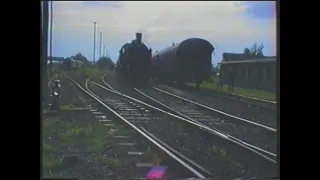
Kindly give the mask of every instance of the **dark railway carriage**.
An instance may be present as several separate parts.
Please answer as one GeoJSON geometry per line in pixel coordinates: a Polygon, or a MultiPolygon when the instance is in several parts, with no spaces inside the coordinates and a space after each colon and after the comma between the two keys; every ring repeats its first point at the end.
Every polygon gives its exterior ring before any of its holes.
{"type": "Polygon", "coordinates": [[[192,38],[183,41],[180,43],[173,45],[154,54],[152,58],[155,60],[154,68],[156,77],[163,81],[176,81],[180,83],[186,82],[195,81],[198,88],[203,80],[210,78],[211,68],[211,55],[215,49],[211,43],[203,39],[197,38],[192,38]]]}
{"type": "Polygon", "coordinates": [[[151,62],[151,49],[148,49],[146,45],[141,41],[142,35],[141,33],[136,33],[136,39],[131,42],[124,45],[122,47],[119,52],[119,58],[117,62],[117,67],[116,71],[119,76],[125,81],[131,83],[135,85],[141,85],[146,84],[148,83],[150,78],[151,62]]]}

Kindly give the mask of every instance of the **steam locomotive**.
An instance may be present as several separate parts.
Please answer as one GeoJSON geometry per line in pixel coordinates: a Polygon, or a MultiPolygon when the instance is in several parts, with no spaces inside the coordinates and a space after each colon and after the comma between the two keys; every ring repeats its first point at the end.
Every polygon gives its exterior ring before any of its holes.
{"type": "Polygon", "coordinates": [[[151,60],[152,52],[151,47],[149,50],[148,48],[142,41],[142,33],[136,33],[136,39],[129,43],[124,44],[119,51],[119,57],[116,64],[116,69],[117,77],[118,75],[121,79],[121,80],[126,82],[135,86],[139,85],[143,86],[148,84],[150,79],[151,69],[151,60]]]}

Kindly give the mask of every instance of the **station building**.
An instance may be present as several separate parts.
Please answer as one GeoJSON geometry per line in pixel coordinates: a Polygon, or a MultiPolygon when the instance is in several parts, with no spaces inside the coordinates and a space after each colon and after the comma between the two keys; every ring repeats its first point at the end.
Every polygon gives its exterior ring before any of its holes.
{"type": "Polygon", "coordinates": [[[227,53],[223,53],[222,59],[221,63],[219,63],[221,71],[225,72],[230,66],[236,73],[234,86],[237,87],[253,89],[269,91],[276,92],[277,88],[277,60],[276,56],[265,56],[261,58],[253,57],[249,57],[243,54],[227,53]]]}

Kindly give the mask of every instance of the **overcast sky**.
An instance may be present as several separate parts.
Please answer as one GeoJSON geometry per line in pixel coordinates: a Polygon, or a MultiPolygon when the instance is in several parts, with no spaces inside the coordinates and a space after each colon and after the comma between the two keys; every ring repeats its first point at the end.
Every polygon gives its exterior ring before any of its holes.
{"type": "Polygon", "coordinates": [[[143,40],[147,46],[154,50],[160,50],[170,45],[192,37],[204,38],[213,44],[216,49],[216,54],[212,55],[214,64],[221,62],[221,56],[223,52],[230,52],[241,53],[245,47],[251,46],[254,42],[263,43],[265,47],[264,51],[265,55],[275,55],[276,43],[276,33],[275,6],[274,2],[247,2],[225,1],[221,2],[215,1],[162,1],[127,1],[110,1],[106,2],[100,1],[75,1],[71,2],[65,1],[55,1],[53,4],[53,56],[66,57],[73,55],[80,52],[86,56],[89,60],[93,60],[93,22],[97,21],[96,61],[99,56],[99,33],[103,32],[103,42],[106,46],[109,54],[114,61],[117,59],[119,49],[124,43],[129,42],[135,37],[135,32],[139,31],[143,33],[143,40]]]}

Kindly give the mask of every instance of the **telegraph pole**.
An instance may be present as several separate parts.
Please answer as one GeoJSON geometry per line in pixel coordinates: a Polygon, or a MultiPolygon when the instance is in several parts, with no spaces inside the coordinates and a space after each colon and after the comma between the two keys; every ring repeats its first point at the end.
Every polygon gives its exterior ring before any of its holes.
{"type": "Polygon", "coordinates": [[[93,51],[93,67],[95,67],[95,55],[96,41],[96,23],[98,22],[94,22],[94,38],[93,51]]]}
{"type": "Polygon", "coordinates": [[[103,47],[103,56],[107,56],[105,54],[105,50],[106,46],[104,44],[103,47]]]}
{"type": "Polygon", "coordinates": [[[106,51],[106,56],[109,57],[108,50],[107,48],[106,50],[105,53],[106,51]]]}
{"type": "Polygon", "coordinates": [[[102,56],[101,52],[102,54],[101,50],[102,52],[102,31],[100,34],[100,39],[99,52],[99,58],[103,57],[102,56]]]}
{"type": "Polygon", "coordinates": [[[48,56],[47,58],[48,40],[48,28],[49,10],[49,6],[48,1],[42,1],[42,43],[42,74],[43,72],[42,79],[42,99],[43,103],[45,106],[46,107],[48,103],[48,81],[47,66],[47,62],[48,56]]]}
{"type": "Polygon", "coordinates": [[[53,75],[53,69],[52,54],[52,35],[53,19],[53,1],[50,1],[50,29],[49,27],[50,31],[50,76],[52,79],[53,75]]]}

